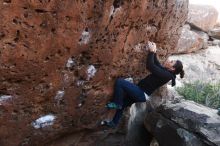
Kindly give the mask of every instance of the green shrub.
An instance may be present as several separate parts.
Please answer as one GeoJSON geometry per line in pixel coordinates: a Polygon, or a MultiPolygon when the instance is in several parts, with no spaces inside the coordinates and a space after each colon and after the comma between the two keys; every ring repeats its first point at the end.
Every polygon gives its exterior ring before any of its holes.
{"type": "Polygon", "coordinates": [[[188,100],[192,100],[196,102],[207,106],[213,108],[219,108],[220,106],[220,83],[204,83],[200,81],[195,81],[197,82],[189,83],[185,83],[183,87],[178,87],[176,88],[179,94],[183,96],[184,96],[184,98],[188,100]]]}

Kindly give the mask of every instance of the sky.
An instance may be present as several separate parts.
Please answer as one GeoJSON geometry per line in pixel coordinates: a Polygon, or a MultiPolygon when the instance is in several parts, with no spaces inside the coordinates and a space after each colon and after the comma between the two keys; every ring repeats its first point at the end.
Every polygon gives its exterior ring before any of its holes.
{"type": "Polygon", "coordinates": [[[220,22],[220,0],[190,0],[188,1],[192,4],[198,4],[207,5],[211,5],[215,7],[218,11],[219,13],[218,18],[218,22],[220,22]]]}

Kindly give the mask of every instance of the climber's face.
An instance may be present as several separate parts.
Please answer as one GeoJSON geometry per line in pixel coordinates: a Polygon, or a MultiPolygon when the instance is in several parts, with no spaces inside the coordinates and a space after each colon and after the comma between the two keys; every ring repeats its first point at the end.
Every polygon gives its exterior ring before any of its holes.
{"type": "Polygon", "coordinates": [[[174,66],[176,62],[176,60],[166,60],[163,65],[165,68],[171,71],[174,71],[175,70],[174,66]]]}

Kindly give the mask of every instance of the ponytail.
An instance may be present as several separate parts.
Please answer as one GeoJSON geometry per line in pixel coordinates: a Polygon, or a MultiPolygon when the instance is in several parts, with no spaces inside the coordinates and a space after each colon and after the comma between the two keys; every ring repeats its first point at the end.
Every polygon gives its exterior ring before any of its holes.
{"type": "Polygon", "coordinates": [[[183,78],[185,74],[184,70],[183,69],[180,73],[180,78],[183,78]]]}
{"type": "Polygon", "coordinates": [[[180,74],[180,78],[183,78],[185,73],[184,74],[183,66],[181,61],[177,60],[174,66],[173,66],[175,70],[174,71],[175,76],[176,75],[180,74]]]}

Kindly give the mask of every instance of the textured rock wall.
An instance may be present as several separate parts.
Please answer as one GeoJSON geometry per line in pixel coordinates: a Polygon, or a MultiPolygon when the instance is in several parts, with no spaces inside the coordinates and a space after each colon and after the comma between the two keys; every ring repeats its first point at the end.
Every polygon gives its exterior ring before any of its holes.
{"type": "Polygon", "coordinates": [[[146,117],[146,112],[148,111],[147,107],[150,107],[149,102],[145,102],[147,103],[137,103],[132,105],[130,109],[130,115],[131,115],[129,119],[128,126],[128,130],[126,138],[126,146],[143,146],[150,145],[152,138],[151,134],[148,132],[144,125],[145,115],[146,117]]]}
{"type": "Polygon", "coordinates": [[[210,5],[200,5],[190,4],[189,6],[189,10],[188,17],[187,21],[193,25],[194,25],[199,28],[206,32],[210,30],[217,24],[218,16],[218,12],[215,7],[214,7],[210,5]]]}
{"type": "Polygon", "coordinates": [[[206,49],[208,47],[208,43],[207,43],[209,38],[208,34],[205,33],[205,32],[193,30],[192,29],[190,26],[191,25],[185,25],[182,30],[182,32],[176,48],[176,52],[175,50],[174,54],[185,54],[198,51],[198,50],[202,49],[206,49]]]}
{"type": "Polygon", "coordinates": [[[213,26],[217,25],[218,12],[215,8],[215,7],[208,5],[203,5],[189,4],[189,11],[187,21],[185,26],[183,27],[181,35],[175,50],[172,54],[184,54],[188,53],[195,52],[201,49],[207,49],[208,47],[208,41],[212,40],[213,37],[218,39],[218,26],[217,29],[213,26]]]}
{"type": "Polygon", "coordinates": [[[217,110],[209,108],[194,102],[185,100],[181,100],[177,103],[167,103],[163,105],[158,108],[153,112],[147,115],[145,119],[145,125],[148,130],[155,136],[161,146],[174,146],[178,145],[179,146],[219,146],[220,144],[220,117],[217,113],[217,110]]]}
{"type": "Polygon", "coordinates": [[[142,48],[143,44],[150,40],[156,42],[159,48],[158,52],[160,59],[164,60],[175,47],[180,34],[180,28],[186,21],[188,1],[180,0],[110,0],[106,1],[100,0],[15,0],[3,0],[0,4],[0,97],[0,145],[4,146],[27,145],[38,145],[56,138],[67,132],[73,131],[78,131],[84,128],[94,128],[99,120],[104,117],[103,112],[103,107],[106,102],[111,96],[113,83],[115,78],[120,76],[127,77],[134,77],[135,82],[146,75],[145,63],[146,55],[142,48]]]}

